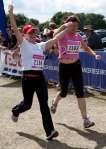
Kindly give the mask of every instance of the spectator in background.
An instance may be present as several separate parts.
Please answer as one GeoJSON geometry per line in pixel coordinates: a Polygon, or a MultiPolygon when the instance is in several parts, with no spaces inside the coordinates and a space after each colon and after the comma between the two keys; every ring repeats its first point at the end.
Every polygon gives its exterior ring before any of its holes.
{"type": "Polygon", "coordinates": [[[91,25],[88,25],[84,26],[84,32],[86,36],[86,41],[89,47],[96,51],[99,49],[102,49],[103,48],[101,38],[100,39],[99,35],[96,34],[93,29],[91,25]]]}
{"type": "Polygon", "coordinates": [[[49,29],[48,28],[44,28],[44,29],[41,35],[42,39],[44,42],[47,41],[47,36],[49,29]]]}
{"type": "MultiPolygon", "coordinates": [[[[7,29],[7,32],[9,36],[9,39],[8,43],[9,41],[9,47],[8,45],[9,50],[15,50],[18,46],[18,45],[15,33],[14,34],[13,28],[9,26],[7,29]]],[[[21,31],[21,28],[20,29],[21,31]]]]}
{"type": "Polygon", "coordinates": [[[3,36],[2,31],[0,31],[0,47],[2,50],[6,50],[8,47],[8,42],[3,36]]]}
{"type": "Polygon", "coordinates": [[[49,25],[49,27],[44,29],[43,33],[43,37],[44,41],[46,41],[52,38],[53,38],[54,31],[56,28],[56,24],[54,22],[50,22],[49,25]]]}
{"type": "MultiPolygon", "coordinates": [[[[53,38],[53,35],[56,29],[56,24],[54,22],[50,22],[49,25],[49,27],[44,29],[43,36],[43,41],[46,41],[53,38]]],[[[58,47],[56,43],[51,47],[51,49],[45,53],[45,57],[46,61],[47,59],[51,59],[52,56],[57,55],[58,55],[58,47]]],[[[57,84],[54,80],[50,79],[48,81],[48,85],[52,86],[51,85],[53,86],[57,84]]]]}
{"type": "Polygon", "coordinates": [[[9,50],[8,49],[10,50],[15,49],[17,44],[17,40],[15,35],[12,29],[13,28],[8,27],[7,30],[8,35],[8,39],[5,39],[3,36],[2,32],[0,30],[0,47],[3,49],[9,50]]]}
{"type": "Polygon", "coordinates": [[[52,22],[50,22],[49,25],[49,29],[51,30],[55,30],[56,28],[56,23],[52,22]]]}
{"type": "Polygon", "coordinates": [[[57,23],[51,22],[50,21],[49,26],[50,31],[52,31],[54,33],[57,27],[56,24],[57,23]]]}
{"type": "MultiPolygon", "coordinates": [[[[44,29],[43,34],[43,38],[42,36],[44,42],[45,41],[46,41],[53,38],[53,35],[56,29],[56,24],[54,22],[50,22],[49,25],[49,27],[44,29]]],[[[51,49],[50,51],[49,49],[49,53],[53,52],[54,53],[57,55],[58,54],[57,50],[58,52],[57,47],[58,49],[57,44],[54,44],[52,48],[51,49]],[[55,50],[54,51],[54,49],[55,49],[55,50]]]]}

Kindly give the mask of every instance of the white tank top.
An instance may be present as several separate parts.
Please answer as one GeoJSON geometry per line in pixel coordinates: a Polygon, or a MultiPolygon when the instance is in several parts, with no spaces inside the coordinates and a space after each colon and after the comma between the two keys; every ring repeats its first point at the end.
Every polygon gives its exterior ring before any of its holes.
{"type": "Polygon", "coordinates": [[[27,70],[43,70],[44,64],[45,55],[44,57],[45,46],[46,42],[36,43],[35,44],[31,43],[25,39],[24,39],[21,45],[20,46],[21,59],[22,63],[22,71],[27,70]]]}

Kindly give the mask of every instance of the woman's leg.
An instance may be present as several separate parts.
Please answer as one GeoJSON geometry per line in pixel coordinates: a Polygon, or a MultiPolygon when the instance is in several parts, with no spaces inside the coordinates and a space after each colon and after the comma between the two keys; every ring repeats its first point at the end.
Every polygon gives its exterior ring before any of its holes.
{"type": "Polygon", "coordinates": [[[14,107],[13,106],[12,112],[14,116],[18,117],[20,113],[24,112],[30,109],[32,105],[32,103],[34,92],[34,88],[35,90],[34,85],[33,80],[32,80],[28,78],[23,78],[22,81],[22,87],[23,97],[24,97],[23,101],[22,101],[17,105],[14,107]]]}
{"type": "Polygon", "coordinates": [[[61,91],[57,93],[57,94],[53,101],[52,100],[51,112],[54,113],[56,112],[57,106],[59,102],[61,99],[66,97],[68,91],[69,79],[70,79],[68,67],[67,66],[69,65],[65,64],[61,64],[60,62],[59,69],[59,77],[60,87],[61,91]]]}
{"type": "MultiPolygon", "coordinates": [[[[36,84],[36,92],[38,99],[40,107],[41,114],[42,116],[43,126],[47,136],[48,136],[52,135],[50,134],[55,131],[54,128],[51,116],[50,111],[48,104],[48,96],[47,85],[45,81],[43,74],[36,84]]],[[[50,136],[52,137],[57,137],[55,136],[50,136]]],[[[54,133],[56,134],[58,132],[54,133]]]]}
{"type": "Polygon", "coordinates": [[[77,98],[78,102],[78,105],[83,119],[87,118],[87,113],[86,106],[86,102],[85,98],[77,98]]]}
{"type": "Polygon", "coordinates": [[[78,100],[78,104],[82,117],[82,118],[84,121],[84,125],[86,125],[83,127],[87,127],[86,126],[89,127],[94,125],[94,123],[89,120],[87,116],[86,101],[84,95],[83,81],[82,72],[81,65],[79,61],[75,66],[74,64],[72,76],[72,80],[74,87],[76,95],[78,100]],[[85,124],[87,122],[88,125],[85,124]]]}

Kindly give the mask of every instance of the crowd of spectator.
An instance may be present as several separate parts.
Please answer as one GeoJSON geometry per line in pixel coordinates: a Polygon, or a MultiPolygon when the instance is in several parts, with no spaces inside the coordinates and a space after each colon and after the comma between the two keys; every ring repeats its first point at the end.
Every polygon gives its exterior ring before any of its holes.
{"type": "MultiPolygon", "coordinates": [[[[84,27],[82,32],[81,30],[81,35],[86,43],[87,43],[89,47],[90,47],[94,50],[99,51],[97,50],[102,50],[103,52],[105,45],[103,43],[101,36],[101,34],[98,34],[96,30],[95,32],[92,26],[93,25],[87,25],[85,26],[84,27]]],[[[17,40],[12,28],[10,27],[9,26],[7,30],[8,36],[8,40],[4,38],[2,33],[0,30],[0,49],[5,50],[10,50],[14,51],[13,50],[17,49],[18,45],[17,40]]],[[[44,42],[54,37],[53,36],[53,35],[57,27],[57,25],[53,22],[51,22],[48,24],[48,28],[45,28],[41,33],[39,30],[38,26],[34,26],[36,29],[36,38],[35,42],[39,42],[44,41],[44,42]]],[[[54,51],[55,54],[58,55],[58,49],[57,45],[54,45],[52,49],[49,52],[49,53],[53,51],[54,51]],[[54,50],[55,49],[57,50],[54,50]]],[[[48,57],[48,53],[46,53],[46,58],[48,57]]],[[[50,84],[52,84],[52,80],[51,82],[49,81],[50,84]]],[[[21,27],[20,29],[19,27],[20,31],[22,31],[21,27]]],[[[105,36],[104,39],[106,38],[105,36]]]]}

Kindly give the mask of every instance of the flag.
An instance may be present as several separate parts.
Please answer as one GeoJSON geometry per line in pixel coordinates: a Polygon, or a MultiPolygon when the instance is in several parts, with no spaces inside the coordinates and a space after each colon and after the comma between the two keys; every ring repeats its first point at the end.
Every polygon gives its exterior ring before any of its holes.
{"type": "Polygon", "coordinates": [[[8,41],[8,34],[6,30],[7,29],[6,18],[4,7],[4,5],[3,0],[0,0],[0,29],[2,32],[4,38],[8,41]]]}

